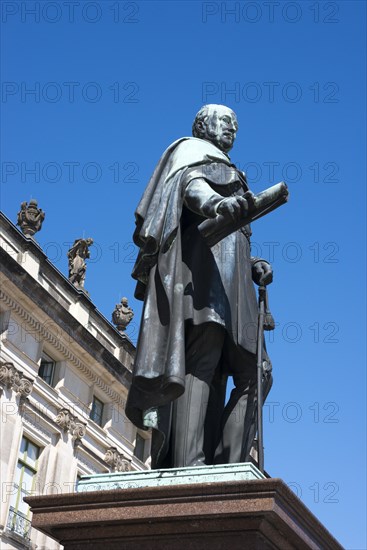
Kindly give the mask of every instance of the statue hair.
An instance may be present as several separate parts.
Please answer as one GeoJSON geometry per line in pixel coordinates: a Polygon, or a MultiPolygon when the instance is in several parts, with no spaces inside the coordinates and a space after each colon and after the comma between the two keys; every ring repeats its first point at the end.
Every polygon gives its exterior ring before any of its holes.
{"type": "Polygon", "coordinates": [[[224,107],[228,109],[233,112],[231,109],[223,105],[215,104],[207,104],[202,107],[197,113],[192,126],[192,133],[193,137],[199,138],[204,134],[203,130],[199,128],[199,122],[206,122],[211,113],[215,113],[218,107],[224,107]]]}

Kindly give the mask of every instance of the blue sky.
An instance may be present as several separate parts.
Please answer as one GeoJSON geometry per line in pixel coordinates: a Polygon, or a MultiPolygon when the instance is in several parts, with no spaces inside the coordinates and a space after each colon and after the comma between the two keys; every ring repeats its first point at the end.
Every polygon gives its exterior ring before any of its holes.
{"type": "Polygon", "coordinates": [[[290,185],[290,203],[253,225],[253,252],[273,261],[274,282],[270,289],[270,304],[278,326],[267,345],[273,361],[275,382],[265,407],[265,466],[270,474],[287,482],[313,512],[348,550],[365,549],[365,281],[365,16],[365,2],[114,2],[109,0],[96,2],[2,2],[2,147],[1,208],[14,223],[21,201],[37,198],[47,217],[37,240],[57,267],[67,275],[66,251],[74,240],[84,235],[96,240],[87,271],[86,286],[94,303],[108,319],[119,298],[127,296],[136,314],[128,333],[136,340],[141,304],[133,299],[134,281],[130,278],[135,252],[131,237],[134,227],[134,210],[154,167],[164,149],[176,138],[190,134],[193,118],[203,103],[225,103],[236,111],[240,128],[231,159],[246,172],[254,193],[284,179],[290,185]]]}

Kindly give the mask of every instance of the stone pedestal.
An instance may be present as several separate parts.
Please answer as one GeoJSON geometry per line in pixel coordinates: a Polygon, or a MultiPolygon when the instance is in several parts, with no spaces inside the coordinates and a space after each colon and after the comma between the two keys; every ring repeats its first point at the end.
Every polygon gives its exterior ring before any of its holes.
{"type": "Polygon", "coordinates": [[[125,484],[125,488],[104,490],[111,482],[112,475],[85,478],[80,487],[81,492],[70,494],[30,497],[25,500],[30,504],[33,513],[32,526],[63,544],[66,550],[207,550],[276,550],[343,550],[340,545],[285,484],[279,479],[266,479],[251,465],[237,465],[226,467],[194,468],[202,473],[182,469],[148,472],[131,472],[113,475],[116,484],[125,484]],[[137,479],[145,476],[152,481],[151,486],[143,486],[137,479]],[[230,467],[238,471],[231,480],[229,473],[230,467]],[[98,486],[99,480],[101,491],[90,491],[98,486]]]}

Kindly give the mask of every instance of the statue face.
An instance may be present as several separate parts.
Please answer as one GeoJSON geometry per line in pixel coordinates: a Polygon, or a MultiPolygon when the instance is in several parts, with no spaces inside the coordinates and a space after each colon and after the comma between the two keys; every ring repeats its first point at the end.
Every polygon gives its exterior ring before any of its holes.
{"type": "Polygon", "coordinates": [[[223,151],[227,153],[233,146],[238,128],[238,122],[235,113],[229,108],[222,106],[218,106],[214,109],[209,111],[208,117],[204,123],[203,121],[203,128],[205,131],[203,138],[211,142],[223,151]]]}

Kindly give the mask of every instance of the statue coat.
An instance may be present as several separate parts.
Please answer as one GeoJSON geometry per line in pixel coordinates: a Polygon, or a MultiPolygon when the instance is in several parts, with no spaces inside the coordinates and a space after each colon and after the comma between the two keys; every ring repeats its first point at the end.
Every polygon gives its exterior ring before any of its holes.
{"type": "MultiPolygon", "coordinates": [[[[256,350],[257,302],[252,277],[252,259],[250,253],[250,227],[236,231],[211,248],[205,242],[198,230],[198,225],[215,211],[215,206],[225,197],[244,194],[248,190],[245,176],[232,165],[229,157],[210,142],[197,138],[182,138],[171,145],[162,156],[136,210],[136,229],[133,240],[140,249],[132,276],[138,280],[135,296],[144,300],[144,305],[131,386],[125,412],[133,423],[142,429],[147,429],[146,411],[154,408],[158,414],[153,424],[152,467],[170,466],[165,460],[169,448],[170,408],[171,402],[185,391],[185,323],[199,324],[213,322],[223,325],[235,343],[255,355],[256,350]]],[[[220,385],[221,400],[224,399],[225,386],[222,379],[217,382],[216,393],[220,385]]]]}

